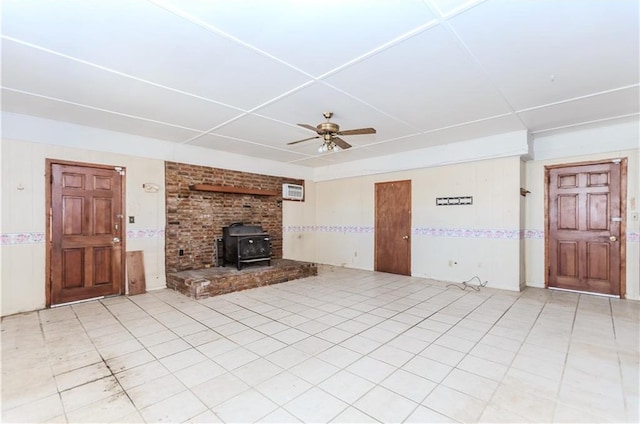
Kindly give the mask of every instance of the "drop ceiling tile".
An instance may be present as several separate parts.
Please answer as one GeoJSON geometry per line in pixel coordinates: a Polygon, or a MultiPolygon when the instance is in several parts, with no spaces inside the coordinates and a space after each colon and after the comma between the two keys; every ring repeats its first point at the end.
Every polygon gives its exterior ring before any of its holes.
{"type": "Polygon", "coordinates": [[[369,146],[370,149],[374,149],[380,155],[392,154],[429,147],[439,144],[438,142],[431,139],[427,136],[423,134],[417,134],[411,136],[369,146]]]}
{"type": "MultiPolygon", "coordinates": [[[[352,97],[324,83],[314,83],[271,104],[257,111],[258,114],[293,124],[304,123],[314,127],[325,120],[323,112],[333,112],[332,122],[339,124],[343,130],[367,127],[373,127],[378,132],[374,135],[345,136],[345,140],[354,145],[358,143],[363,144],[406,135],[416,132],[416,129],[396,118],[391,117],[352,97]]],[[[313,135],[312,131],[306,131],[305,134],[313,135]]]]}
{"type": "Polygon", "coordinates": [[[580,1],[537,0],[533,1],[502,1],[485,2],[453,18],[449,22],[490,75],[492,79],[515,109],[527,108],[637,83],[640,63],[639,30],[639,2],[634,0],[580,1]]]}
{"type": "Polygon", "coordinates": [[[369,146],[381,154],[389,154],[431,147],[440,145],[478,138],[525,129],[524,125],[520,121],[516,115],[508,115],[501,117],[479,122],[470,123],[465,125],[438,130],[406,138],[369,146]]]}
{"type": "MultiPolygon", "coordinates": [[[[633,124],[635,127],[640,129],[639,125],[640,121],[640,114],[639,114],[615,118],[602,121],[596,121],[586,124],[581,124],[577,127],[563,127],[547,130],[542,130],[535,132],[531,131],[535,139],[537,139],[562,134],[574,133],[577,131],[583,131],[605,127],[609,125],[614,125],[633,124]]],[[[637,143],[640,147],[640,138],[637,143]]]]}
{"type": "Polygon", "coordinates": [[[509,112],[511,111],[500,95],[488,81],[483,73],[460,47],[444,27],[438,26],[418,35],[328,78],[328,83],[348,92],[363,101],[402,119],[422,130],[429,130],[509,112]]]}
{"type": "Polygon", "coordinates": [[[302,166],[313,167],[311,168],[317,167],[321,167],[331,165],[336,162],[329,160],[327,156],[317,156],[315,157],[311,157],[297,160],[289,162],[289,163],[302,166]]]}
{"type": "Polygon", "coordinates": [[[304,154],[273,148],[267,146],[245,142],[227,138],[212,134],[206,134],[190,142],[189,145],[193,145],[221,151],[253,157],[262,159],[266,159],[283,162],[291,162],[306,157],[304,154]]]}
{"type": "Polygon", "coordinates": [[[323,154],[330,160],[335,163],[342,163],[357,160],[365,159],[369,158],[383,155],[382,153],[376,150],[369,148],[364,147],[362,148],[353,148],[345,150],[338,151],[334,153],[329,153],[323,154]]]}
{"type": "Polygon", "coordinates": [[[151,85],[46,52],[28,47],[6,40],[3,44],[2,76],[5,87],[130,115],[200,130],[206,130],[217,124],[238,115],[239,111],[209,101],[151,85]]]}
{"type": "Polygon", "coordinates": [[[583,124],[602,119],[609,119],[631,114],[638,114],[640,110],[640,88],[636,87],[582,99],[518,113],[522,120],[531,131],[549,130],[555,128],[583,124]]]}
{"type": "Polygon", "coordinates": [[[287,124],[269,119],[260,116],[247,114],[213,131],[217,135],[232,137],[252,142],[284,149],[290,148],[286,143],[304,138],[314,136],[312,132],[291,124],[287,124]]]}
{"type": "Polygon", "coordinates": [[[318,76],[426,23],[434,20],[434,16],[422,0],[376,0],[374,4],[369,0],[351,0],[297,1],[293,0],[267,1],[262,0],[190,2],[174,0],[171,4],[280,59],[314,76],[318,76]]]}
{"type": "Polygon", "coordinates": [[[52,1],[27,0],[3,2],[3,34],[134,76],[193,93],[227,104],[246,109],[254,107],[309,80],[304,75],[281,63],[180,17],[150,2],[121,0],[73,2],[73,5],[52,1]]]}
{"type": "Polygon", "coordinates": [[[481,3],[486,0],[430,0],[429,3],[431,5],[436,9],[441,16],[447,17],[460,12],[481,3]]]}
{"type": "Polygon", "coordinates": [[[2,89],[2,107],[3,111],[34,116],[54,120],[69,122],[81,125],[163,140],[178,142],[193,137],[199,133],[190,130],[137,119],[129,117],[91,109],[84,107],[2,89]]]}
{"type": "Polygon", "coordinates": [[[2,109],[169,140],[186,141],[199,134],[188,129],[207,130],[216,127],[228,138],[212,135],[193,141],[212,148],[296,163],[315,166],[436,145],[522,129],[523,121],[531,130],[547,134],[555,126],[566,127],[638,112],[637,88],[547,107],[540,106],[639,83],[638,0],[530,1],[494,0],[406,0],[302,2],[292,0],[176,1],[135,2],[119,0],[68,3],[37,0],[21,0],[2,3],[2,48],[3,84],[14,89],[80,104],[74,105],[9,91],[3,100],[2,109]],[[291,146],[285,143],[314,135],[296,123],[319,124],[325,111],[336,113],[332,120],[345,129],[375,127],[377,135],[343,137],[355,147],[335,154],[318,154],[317,139],[291,146]],[[88,109],[84,105],[173,124],[165,125],[88,109]],[[520,110],[520,121],[513,116],[472,122],[520,110]],[[169,11],[172,7],[185,9],[194,19],[169,11]],[[170,92],[168,88],[192,92],[201,98],[170,92]],[[55,56],[56,51],[91,63],[55,56]],[[165,88],[145,84],[138,79],[152,80],[165,88]],[[374,48],[375,54],[352,60],[374,48]],[[403,42],[384,44],[398,35],[403,42]],[[307,74],[325,75],[316,82],[307,74]],[[434,23],[432,12],[445,17],[434,23]],[[116,69],[120,74],[110,73],[99,66],[116,69]],[[413,37],[401,37],[414,29],[413,37]]]}

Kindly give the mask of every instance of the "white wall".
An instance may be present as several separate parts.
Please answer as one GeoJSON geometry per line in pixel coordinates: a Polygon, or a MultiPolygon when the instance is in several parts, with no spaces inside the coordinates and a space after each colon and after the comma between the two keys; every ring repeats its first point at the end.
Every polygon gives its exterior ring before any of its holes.
{"type": "Polygon", "coordinates": [[[2,221],[0,231],[3,237],[1,256],[1,311],[2,315],[42,308],[45,304],[45,264],[46,250],[44,233],[46,224],[45,203],[45,162],[46,158],[126,167],[126,207],[125,216],[135,216],[135,224],[127,224],[126,251],[140,250],[144,252],[146,286],[150,290],[165,287],[164,258],[164,228],[165,218],[164,195],[164,162],[156,159],[148,159],[60,146],[3,139],[1,143],[2,155],[2,221]],[[162,188],[156,193],[146,193],[141,187],[146,181],[158,184],[162,188]]]}
{"type": "Polygon", "coordinates": [[[315,230],[316,214],[315,207],[316,203],[315,182],[308,180],[305,181],[304,194],[305,200],[301,202],[297,201],[283,201],[283,257],[289,259],[312,262],[316,262],[317,258],[316,247],[316,234],[315,230]]]}
{"type": "Polygon", "coordinates": [[[2,138],[63,146],[103,152],[123,154],[129,156],[166,160],[275,176],[286,176],[290,178],[301,179],[311,178],[314,172],[306,167],[257,158],[252,158],[248,161],[246,156],[193,146],[116,132],[64,122],[44,119],[26,115],[1,112],[2,138]]]}
{"type": "Polygon", "coordinates": [[[548,165],[564,164],[618,158],[628,158],[626,227],[627,239],[626,271],[627,298],[640,300],[640,244],[638,240],[639,226],[638,220],[634,220],[634,213],[638,213],[638,199],[640,195],[640,128],[638,122],[627,123],[553,135],[537,138],[534,142],[534,160],[526,163],[526,184],[531,193],[526,198],[526,207],[525,226],[533,235],[525,239],[526,285],[536,287],[544,287],[544,186],[544,167],[548,165]]]}
{"type": "Polygon", "coordinates": [[[321,167],[314,169],[314,181],[320,181],[385,173],[405,170],[418,169],[490,159],[526,155],[530,153],[530,140],[526,131],[517,131],[420,149],[399,153],[321,167]]]}
{"type": "Polygon", "coordinates": [[[518,291],[522,284],[544,286],[544,165],[626,156],[629,160],[627,208],[627,292],[629,298],[640,300],[638,222],[631,219],[638,210],[640,137],[637,122],[539,137],[533,143],[533,159],[523,164],[519,156],[528,156],[531,146],[525,133],[517,132],[380,158],[314,169],[243,157],[160,141],[15,114],[2,114],[2,139],[0,143],[1,189],[0,207],[1,315],[42,308],[45,302],[44,177],[46,158],[124,166],[127,170],[127,214],[136,216],[136,224],[128,224],[127,250],[144,250],[148,289],[164,287],[164,160],[305,179],[305,202],[283,202],[284,257],[363,269],[373,269],[374,186],[376,182],[412,179],[413,232],[412,237],[412,275],[460,283],[476,274],[493,287],[518,291]],[[474,196],[473,206],[435,206],[435,197],[474,196]],[[162,190],[157,193],[146,193],[141,189],[144,182],[158,183],[162,190]],[[520,186],[532,192],[523,199],[519,194],[520,186]]]}
{"type": "MultiPolygon", "coordinates": [[[[254,158],[247,162],[247,157],[196,147],[182,145],[63,122],[4,112],[1,115],[2,133],[0,144],[1,193],[0,218],[0,283],[1,287],[0,312],[1,316],[42,308],[45,304],[45,252],[44,236],[45,226],[45,158],[119,166],[127,168],[126,185],[127,196],[125,216],[136,216],[135,223],[127,225],[126,251],[142,250],[144,254],[147,290],[165,287],[165,271],[164,234],[165,222],[164,161],[168,160],[301,179],[307,178],[313,174],[309,168],[254,158]],[[147,182],[157,183],[161,188],[157,193],[145,193],[141,185],[147,182]]],[[[304,252],[303,257],[309,258],[314,255],[312,249],[304,252]]]]}
{"type": "MultiPolygon", "coordinates": [[[[626,276],[628,299],[640,299],[640,260],[639,223],[633,219],[638,210],[640,177],[640,133],[638,120],[575,131],[565,131],[524,140],[520,133],[510,133],[494,139],[486,138],[462,142],[445,149],[435,148],[412,152],[413,158],[401,154],[316,169],[316,218],[317,262],[364,269],[373,269],[373,190],[375,182],[408,179],[413,180],[413,258],[412,275],[450,281],[460,281],[476,274],[496,287],[516,290],[525,286],[544,287],[544,169],[546,165],[624,157],[628,158],[626,276]],[[513,155],[503,159],[469,160],[469,153],[480,146],[486,148],[491,141],[513,155]],[[451,195],[474,195],[473,209],[462,207],[434,207],[435,197],[451,195]],[[460,229],[484,230],[460,237],[460,229]],[[443,165],[452,162],[457,149],[462,164],[443,165]],[[519,195],[520,186],[532,192],[525,197],[519,195]],[[407,169],[389,173],[379,173],[381,169],[407,169]],[[363,175],[351,176],[359,172],[363,175]]],[[[497,151],[487,151],[483,156],[498,157],[497,151]]]]}
{"type": "Polygon", "coordinates": [[[477,275],[484,281],[488,280],[491,287],[518,290],[523,279],[520,274],[520,200],[519,189],[520,161],[518,157],[510,157],[414,170],[316,182],[316,218],[317,262],[370,270],[374,268],[374,183],[407,179],[412,181],[412,275],[460,283],[477,275]],[[436,198],[452,196],[473,196],[473,206],[435,206],[436,198]]]}

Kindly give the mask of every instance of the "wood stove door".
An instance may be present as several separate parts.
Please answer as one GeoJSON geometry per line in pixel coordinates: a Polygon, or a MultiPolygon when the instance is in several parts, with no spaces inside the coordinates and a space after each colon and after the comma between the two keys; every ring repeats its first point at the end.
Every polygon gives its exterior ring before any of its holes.
{"type": "Polygon", "coordinates": [[[240,264],[244,262],[253,262],[270,260],[271,255],[270,246],[270,237],[264,235],[260,236],[252,236],[238,237],[237,242],[237,265],[239,270],[241,266],[240,264]]]}

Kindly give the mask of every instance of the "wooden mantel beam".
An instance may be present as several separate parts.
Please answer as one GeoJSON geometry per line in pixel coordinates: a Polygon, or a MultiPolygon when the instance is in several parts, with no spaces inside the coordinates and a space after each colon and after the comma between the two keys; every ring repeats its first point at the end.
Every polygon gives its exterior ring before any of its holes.
{"type": "Polygon", "coordinates": [[[205,184],[196,184],[188,186],[191,191],[197,191],[218,192],[222,193],[243,194],[265,196],[277,196],[281,193],[272,190],[256,189],[240,187],[225,186],[205,184]]]}

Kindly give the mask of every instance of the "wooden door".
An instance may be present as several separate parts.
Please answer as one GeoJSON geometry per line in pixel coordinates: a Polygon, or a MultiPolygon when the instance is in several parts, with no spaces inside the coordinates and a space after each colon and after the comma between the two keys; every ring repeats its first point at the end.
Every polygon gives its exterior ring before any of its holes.
{"type": "Polygon", "coordinates": [[[411,275],[411,180],[375,183],[375,271],[406,275],[411,275]]]}
{"type": "Polygon", "coordinates": [[[558,167],[548,169],[548,286],[581,291],[615,295],[621,295],[621,227],[622,223],[621,192],[621,164],[617,162],[558,167]]]}
{"type": "Polygon", "coordinates": [[[49,208],[50,212],[49,229],[50,238],[49,265],[48,305],[63,303],[122,293],[124,284],[123,257],[124,253],[123,230],[123,171],[119,169],[80,164],[47,162],[50,176],[49,208]]]}

